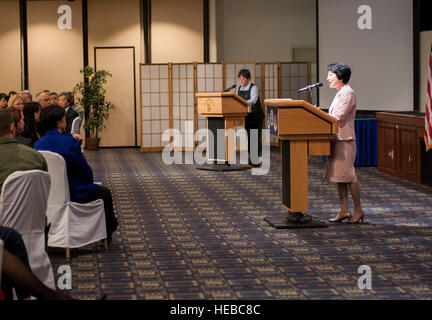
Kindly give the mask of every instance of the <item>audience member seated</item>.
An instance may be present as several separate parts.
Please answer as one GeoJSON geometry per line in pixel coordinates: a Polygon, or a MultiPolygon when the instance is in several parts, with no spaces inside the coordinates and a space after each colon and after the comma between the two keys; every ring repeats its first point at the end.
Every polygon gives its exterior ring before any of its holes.
{"type": "Polygon", "coordinates": [[[8,107],[15,107],[20,109],[21,111],[24,107],[24,100],[19,96],[21,95],[16,94],[12,96],[9,99],[8,103],[8,107]]]}
{"type": "Polygon", "coordinates": [[[71,129],[73,120],[80,115],[71,108],[72,102],[72,97],[70,93],[68,92],[60,92],[58,96],[58,105],[64,109],[65,110],[66,118],[66,133],[71,133],[71,129]]]}
{"type": "Polygon", "coordinates": [[[24,104],[28,102],[31,102],[32,100],[32,95],[30,91],[28,90],[23,90],[22,92],[21,90],[20,97],[23,99],[24,103],[24,104]]]}
{"type": "Polygon", "coordinates": [[[0,109],[6,108],[8,104],[8,95],[5,93],[0,93],[0,109]]]}
{"type": "Polygon", "coordinates": [[[69,95],[70,93],[72,99],[71,102],[71,107],[74,111],[78,113],[79,117],[82,119],[84,119],[85,113],[84,108],[79,104],[75,102],[74,94],[73,92],[69,92],[69,95]]]}
{"type": "Polygon", "coordinates": [[[42,109],[49,105],[50,103],[50,91],[48,90],[44,90],[36,94],[35,98],[35,102],[36,101],[40,104],[42,109]]]}
{"type": "MultiPolygon", "coordinates": [[[[28,268],[30,268],[29,262],[26,249],[24,242],[20,233],[13,229],[5,226],[0,226],[0,238],[4,243],[4,249],[7,250],[17,258],[28,268]]],[[[13,299],[13,294],[12,289],[14,286],[10,281],[8,277],[5,277],[2,273],[1,283],[1,287],[5,297],[8,301],[13,299]]],[[[14,288],[18,299],[26,299],[30,298],[31,294],[30,292],[18,286],[14,288]]]]}
{"type": "Polygon", "coordinates": [[[16,132],[14,121],[13,114],[5,109],[1,109],[0,112],[0,186],[0,193],[4,182],[10,174],[16,171],[23,171],[37,169],[47,171],[47,164],[43,156],[35,150],[19,143],[14,139],[16,132]]]}
{"type": "Polygon", "coordinates": [[[25,104],[23,111],[24,117],[24,129],[21,135],[24,138],[29,139],[29,143],[27,144],[32,148],[34,144],[40,137],[37,129],[40,116],[41,107],[38,102],[30,102],[25,104]]]}
{"type": "Polygon", "coordinates": [[[8,94],[8,102],[9,100],[12,96],[17,94],[18,93],[14,91],[10,91],[8,94]]]}
{"type": "Polygon", "coordinates": [[[51,92],[49,96],[50,100],[50,104],[58,104],[58,96],[56,92],[51,92]]]}
{"type": "Polygon", "coordinates": [[[24,131],[24,120],[23,111],[22,111],[15,107],[8,107],[6,110],[12,113],[14,119],[14,123],[16,130],[15,140],[16,140],[20,143],[28,146],[31,147],[31,140],[22,136],[22,132],[24,131]]]}
{"type": "Polygon", "coordinates": [[[59,106],[55,105],[51,105],[41,110],[40,120],[40,124],[43,133],[41,138],[34,145],[35,149],[40,150],[44,150],[58,153],[65,159],[70,193],[70,198],[72,202],[87,203],[98,199],[102,199],[104,203],[105,214],[108,242],[111,242],[113,232],[117,229],[118,223],[114,213],[111,193],[109,189],[103,186],[93,183],[93,173],[84,156],[81,151],[81,147],[78,141],[72,137],[64,134],[66,127],[65,110],[59,106]]]}

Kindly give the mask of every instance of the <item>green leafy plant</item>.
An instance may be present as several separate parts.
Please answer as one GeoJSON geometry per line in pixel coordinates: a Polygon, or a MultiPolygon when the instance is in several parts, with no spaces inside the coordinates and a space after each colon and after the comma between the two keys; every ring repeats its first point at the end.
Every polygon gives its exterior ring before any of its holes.
{"type": "Polygon", "coordinates": [[[102,70],[95,71],[92,67],[87,66],[79,71],[84,75],[84,80],[77,84],[74,88],[74,92],[79,102],[84,108],[86,114],[86,118],[84,124],[84,129],[89,131],[91,137],[99,138],[99,132],[106,127],[104,121],[108,119],[110,110],[114,108],[113,104],[105,99],[105,95],[106,91],[103,86],[108,82],[108,78],[112,76],[108,71],[102,70]]]}

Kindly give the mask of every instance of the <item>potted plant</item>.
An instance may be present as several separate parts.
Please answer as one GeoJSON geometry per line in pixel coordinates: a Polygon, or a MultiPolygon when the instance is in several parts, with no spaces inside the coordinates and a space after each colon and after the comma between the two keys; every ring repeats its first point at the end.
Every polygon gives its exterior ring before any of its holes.
{"type": "Polygon", "coordinates": [[[108,71],[102,70],[95,71],[92,67],[87,66],[80,70],[85,79],[75,86],[74,91],[80,104],[84,107],[86,118],[84,124],[84,128],[89,135],[86,139],[86,146],[88,150],[98,150],[100,141],[100,132],[106,127],[104,121],[108,119],[110,110],[115,106],[104,98],[106,91],[103,85],[107,83],[108,78],[112,76],[108,71]]]}

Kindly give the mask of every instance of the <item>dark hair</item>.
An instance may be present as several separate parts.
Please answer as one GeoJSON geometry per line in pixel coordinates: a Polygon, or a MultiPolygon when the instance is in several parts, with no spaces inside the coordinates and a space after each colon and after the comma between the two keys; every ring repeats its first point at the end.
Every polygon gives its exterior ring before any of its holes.
{"type": "Polygon", "coordinates": [[[33,143],[38,140],[37,129],[37,123],[34,117],[34,114],[41,110],[41,105],[37,102],[32,101],[25,104],[23,110],[25,126],[24,124],[24,130],[21,135],[24,137],[31,138],[31,139],[33,143]]]}
{"type": "Polygon", "coordinates": [[[13,119],[14,123],[16,129],[18,129],[18,124],[23,117],[21,110],[19,108],[11,106],[12,107],[7,107],[6,110],[10,112],[13,115],[13,119]]]}
{"type": "Polygon", "coordinates": [[[0,136],[5,136],[9,134],[10,126],[14,121],[14,119],[13,114],[9,111],[7,109],[0,109],[0,136]]]}
{"type": "Polygon", "coordinates": [[[12,90],[12,92],[11,90],[8,94],[8,99],[6,100],[10,101],[9,100],[12,96],[17,94],[17,92],[12,90]]]}
{"type": "Polygon", "coordinates": [[[6,93],[1,92],[0,95],[0,100],[3,98],[7,99],[5,100],[7,101],[9,97],[6,93]]]}
{"type": "Polygon", "coordinates": [[[351,70],[349,66],[345,64],[341,63],[333,63],[335,64],[331,64],[327,65],[327,70],[332,72],[336,75],[339,80],[343,80],[341,81],[346,84],[349,82],[351,75],[351,70]]]}
{"type": "Polygon", "coordinates": [[[50,92],[49,96],[53,95],[57,95],[57,93],[55,92],[50,92]]]}
{"type": "Polygon", "coordinates": [[[57,129],[57,122],[62,120],[65,115],[65,110],[59,106],[57,105],[51,104],[41,110],[40,119],[39,125],[40,125],[42,135],[45,135],[46,131],[50,130],[54,130],[57,129]]]}
{"type": "Polygon", "coordinates": [[[250,71],[247,69],[241,69],[238,73],[238,78],[242,76],[246,78],[246,79],[250,79],[251,77],[250,71]]]}

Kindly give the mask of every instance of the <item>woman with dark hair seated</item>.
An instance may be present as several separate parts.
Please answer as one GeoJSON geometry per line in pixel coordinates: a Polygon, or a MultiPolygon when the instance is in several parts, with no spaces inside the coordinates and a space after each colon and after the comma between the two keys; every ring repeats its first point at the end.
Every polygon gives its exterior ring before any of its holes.
{"type": "Polygon", "coordinates": [[[98,199],[102,199],[104,203],[106,225],[108,242],[110,243],[112,238],[112,233],[117,229],[118,223],[114,213],[111,193],[108,188],[93,183],[93,173],[84,156],[81,151],[80,143],[70,135],[65,135],[66,125],[65,110],[57,105],[50,105],[42,109],[40,116],[40,124],[43,136],[34,144],[35,150],[44,150],[54,152],[59,154],[65,159],[70,193],[71,202],[87,203],[98,199]]]}
{"type": "Polygon", "coordinates": [[[34,144],[40,137],[37,129],[40,116],[41,108],[40,104],[37,102],[29,102],[24,105],[23,113],[24,115],[24,130],[21,134],[22,137],[29,139],[29,147],[33,147],[34,144]]]}
{"type": "Polygon", "coordinates": [[[348,223],[357,223],[363,220],[365,214],[362,210],[360,202],[360,190],[354,166],[356,155],[356,140],[354,123],[356,111],[356,96],[352,88],[347,84],[350,79],[351,74],[351,70],[348,65],[340,63],[327,65],[328,74],[327,78],[330,88],[337,89],[337,93],[329,109],[329,114],[338,119],[338,131],[336,140],[332,141],[331,149],[331,153],[326,164],[325,175],[330,181],[337,183],[337,188],[341,206],[340,211],[336,217],[330,220],[330,222],[340,222],[348,218],[348,223]],[[354,206],[354,212],[352,216],[349,210],[348,199],[348,188],[353,198],[354,206]]]}

